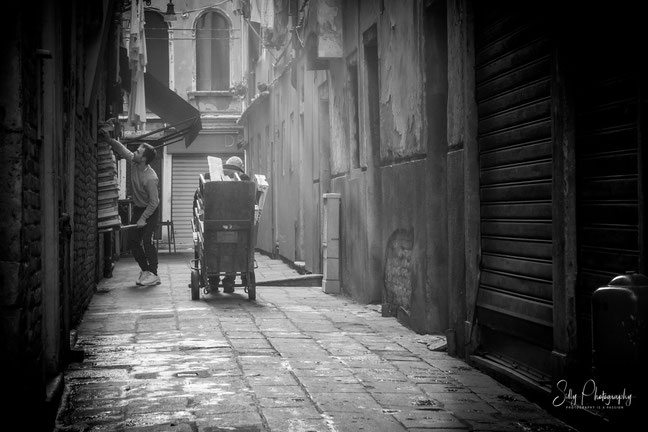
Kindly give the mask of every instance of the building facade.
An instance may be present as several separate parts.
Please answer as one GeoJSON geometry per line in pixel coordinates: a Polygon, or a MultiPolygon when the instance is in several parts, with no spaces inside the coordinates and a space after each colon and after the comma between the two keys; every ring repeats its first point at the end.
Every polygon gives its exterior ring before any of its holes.
{"type": "MultiPolygon", "coordinates": [[[[195,110],[200,119],[201,128],[190,142],[183,140],[163,140],[168,131],[160,131],[162,138],[157,144],[160,161],[156,169],[161,181],[161,220],[174,222],[176,245],[181,249],[193,248],[190,220],[191,220],[193,195],[198,183],[198,174],[208,172],[207,156],[219,157],[224,161],[231,156],[238,156],[245,160],[241,128],[237,123],[246,103],[247,83],[243,72],[247,46],[242,43],[244,31],[237,2],[227,1],[193,0],[175,3],[172,15],[168,14],[168,0],[153,0],[144,3],[145,22],[144,26],[148,58],[146,80],[159,82],[160,87],[175,94],[195,110]]],[[[166,116],[160,113],[160,105],[166,105],[164,96],[148,87],[146,93],[148,113],[145,125],[135,125],[129,122],[127,104],[120,118],[126,139],[132,139],[168,127],[172,130],[175,123],[185,121],[178,114],[166,116]]],[[[124,181],[122,198],[127,198],[128,185],[124,181]]],[[[124,13],[124,22],[130,22],[130,13],[124,13]]],[[[124,45],[128,40],[128,31],[124,30],[124,45]]],[[[162,241],[167,241],[164,229],[162,241]]]]}
{"type": "Polygon", "coordinates": [[[644,194],[645,101],[644,34],[636,10],[613,11],[594,8],[574,11],[552,2],[410,0],[401,2],[321,0],[309,1],[245,2],[247,26],[261,29],[258,41],[249,33],[250,45],[259,44],[260,54],[250,55],[248,76],[256,78],[257,88],[241,118],[252,172],[269,176],[272,191],[262,217],[258,247],[293,261],[304,261],[308,271],[323,272],[323,194],[340,193],[340,275],[342,292],[359,301],[382,304],[383,315],[395,316],[420,333],[446,333],[450,352],[545,397],[560,378],[584,380],[592,377],[592,292],[627,271],[646,273],[644,194]],[[263,21],[269,8],[275,12],[271,21],[263,21]]]}

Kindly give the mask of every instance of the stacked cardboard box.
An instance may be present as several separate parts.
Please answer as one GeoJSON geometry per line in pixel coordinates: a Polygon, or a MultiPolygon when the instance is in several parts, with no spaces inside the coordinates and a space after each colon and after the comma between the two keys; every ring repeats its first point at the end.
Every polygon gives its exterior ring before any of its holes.
{"type": "Polygon", "coordinates": [[[210,176],[210,181],[220,181],[231,180],[224,175],[224,173],[221,159],[217,157],[207,156],[210,176]]]}
{"type": "Polygon", "coordinates": [[[257,202],[255,206],[255,224],[258,224],[263,209],[267,191],[269,187],[269,185],[266,179],[265,175],[256,174],[253,179],[255,183],[257,188],[256,199],[257,202]]]}
{"type": "Polygon", "coordinates": [[[98,229],[107,229],[120,226],[121,222],[118,210],[118,202],[119,190],[116,166],[116,161],[108,143],[100,143],[98,149],[98,229]]]}

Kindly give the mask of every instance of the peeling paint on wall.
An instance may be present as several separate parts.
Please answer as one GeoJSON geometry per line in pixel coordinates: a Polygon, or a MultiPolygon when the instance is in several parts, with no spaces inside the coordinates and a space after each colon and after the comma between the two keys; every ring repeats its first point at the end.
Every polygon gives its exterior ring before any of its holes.
{"type": "Polygon", "coordinates": [[[381,32],[379,42],[382,46],[380,50],[381,80],[381,113],[383,129],[380,134],[386,138],[381,145],[381,158],[388,162],[426,153],[421,141],[423,79],[420,68],[416,67],[420,62],[420,34],[419,23],[415,13],[415,3],[410,1],[385,4],[390,6],[380,25],[381,32]]]}
{"type": "Polygon", "coordinates": [[[327,0],[319,2],[317,17],[319,30],[318,51],[318,57],[323,58],[338,58],[343,56],[342,23],[341,9],[339,6],[340,0],[327,0]]]}
{"type": "Polygon", "coordinates": [[[349,150],[347,132],[349,125],[348,89],[346,77],[344,73],[344,63],[340,62],[332,62],[330,70],[332,86],[335,88],[332,94],[333,106],[331,112],[331,171],[334,176],[346,172],[349,168],[349,150]]]}

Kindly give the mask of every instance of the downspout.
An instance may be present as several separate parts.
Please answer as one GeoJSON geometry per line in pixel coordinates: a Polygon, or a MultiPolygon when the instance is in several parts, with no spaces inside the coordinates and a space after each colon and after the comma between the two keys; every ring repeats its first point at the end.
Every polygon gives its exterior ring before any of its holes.
{"type": "Polygon", "coordinates": [[[272,200],[272,239],[274,247],[273,246],[272,256],[275,260],[279,258],[279,246],[278,223],[278,210],[277,171],[278,173],[277,164],[275,137],[276,139],[274,120],[274,100],[271,100],[269,117],[272,137],[270,144],[272,154],[271,177],[273,183],[272,200]]]}

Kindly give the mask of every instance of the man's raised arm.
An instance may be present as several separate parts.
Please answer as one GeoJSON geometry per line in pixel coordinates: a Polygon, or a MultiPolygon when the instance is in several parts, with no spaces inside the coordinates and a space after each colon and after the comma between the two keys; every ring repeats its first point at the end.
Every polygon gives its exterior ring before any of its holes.
{"type": "Polygon", "coordinates": [[[111,137],[108,131],[104,128],[100,128],[98,132],[98,139],[109,144],[113,150],[126,159],[130,161],[132,160],[134,155],[127,147],[117,140],[111,137]]]}

